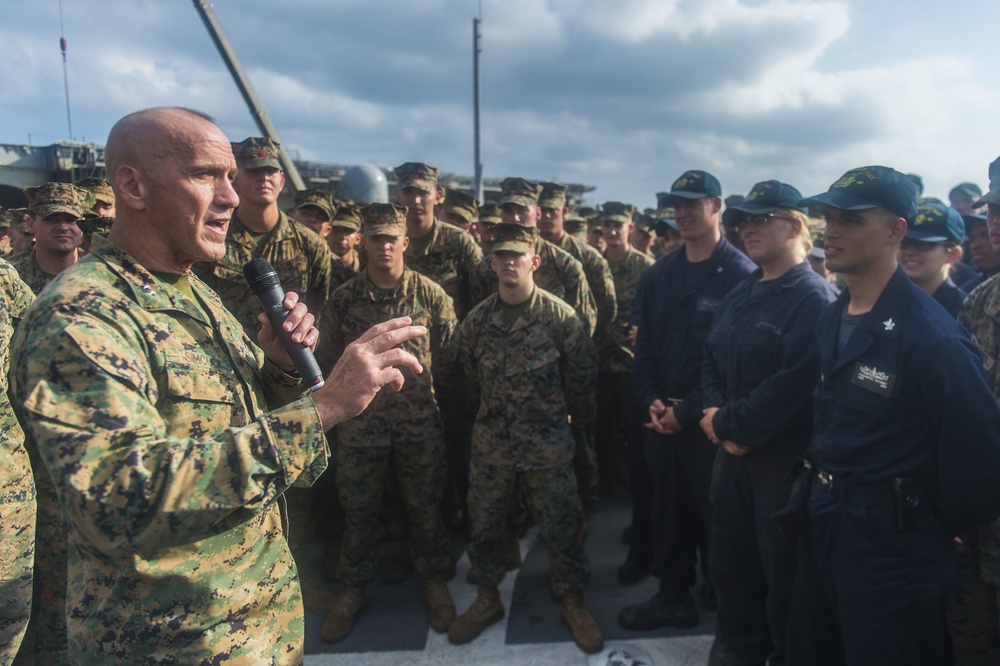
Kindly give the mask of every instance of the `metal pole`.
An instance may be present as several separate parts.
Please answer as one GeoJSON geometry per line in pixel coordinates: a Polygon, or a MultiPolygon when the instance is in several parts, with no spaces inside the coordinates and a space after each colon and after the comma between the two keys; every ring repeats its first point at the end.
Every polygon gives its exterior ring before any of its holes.
{"type": "Polygon", "coordinates": [[[475,151],[474,178],[475,196],[478,201],[483,202],[483,172],[481,126],[481,88],[480,83],[481,71],[480,54],[482,50],[481,19],[473,18],[474,82],[474,141],[475,151]]]}
{"type": "Polygon", "coordinates": [[[70,141],[73,139],[69,91],[68,84],[67,51],[67,42],[63,22],[62,0],[59,1],[60,29],[61,34],[60,41],[60,46],[62,57],[64,80],[64,88],[69,136],[70,141]]]}
{"type": "Polygon", "coordinates": [[[286,176],[295,192],[305,190],[305,185],[292,160],[281,141],[278,133],[261,102],[212,8],[210,0],[193,0],[195,7],[202,19],[227,67],[251,112],[260,131],[278,145],[279,158],[286,176]]]}

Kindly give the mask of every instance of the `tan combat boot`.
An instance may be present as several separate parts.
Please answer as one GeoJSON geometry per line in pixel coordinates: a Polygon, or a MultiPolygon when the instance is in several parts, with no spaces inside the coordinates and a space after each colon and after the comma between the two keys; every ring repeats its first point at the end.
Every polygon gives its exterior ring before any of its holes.
{"type": "Polygon", "coordinates": [[[303,579],[301,582],[301,589],[303,604],[306,610],[322,615],[325,615],[331,611],[335,605],[337,599],[335,595],[324,589],[322,584],[318,581],[307,581],[303,579]]]}
{"type": "Polygon", "coordinates": [[[600,629],[595,620],[585,607],[582,594],[579,590],[566,590],[562,596],[561,617],[571,630],[574,640],[580,649],[589,654],[595,654],[603,649],[603,637],[600,629]]]}
{"type": "Polygon", "coordinates": [[[347,636],[352,630],[354,621],[366,608],[366,602],[363,587],[354,585],[344,587],[334,606],[327,616],[323,626],[321,636],[324,642],[338,642],[347,636]]]}
{"type": "Polygon", "coordinates": [[[443,633],[449,630],[456,617],[456,609],[446,583],[442,578],[435,576],[429,576],[424,581],[423,587],[424,595],[429,611],[429,619],[431,627],[438,633],[443,633]]]}
{"type": "Polygon", "coordinates": [[[504,608],[501,601],[498,588],[494,586],[479,586],[476,599],[467,611],[452,623],[448,633],[449,642],[458,645],[467,643],[475,639],[488,626],[501,620],[504,616],[504,608]]]}

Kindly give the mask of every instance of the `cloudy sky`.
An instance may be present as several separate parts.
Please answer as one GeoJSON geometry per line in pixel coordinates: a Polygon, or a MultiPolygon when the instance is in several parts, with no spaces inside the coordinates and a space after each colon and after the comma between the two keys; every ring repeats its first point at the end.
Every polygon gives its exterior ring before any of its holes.
{"type": "MultiPolygon", "coordinates": [[[[719,176],[726,193],[745,193],[755,182],[777,177],[810,194],[823,190],[849,167],[882,164],[922,174],[929,195],[944,197],[954,183],[968,179],[986,187],[986,165],[1000,153],[1000,88],[994,78],[996,58],[989,40],[1000,14],[996,0],[969,0],[948,4],[923,0],[482,0],[484,24],[483,79],[484,167],[486,177],[516,176],[592,184],[591,203],[617,199],[646,207],[686,168],[703,168],[719,176]]],[[[292,156],[339,163],[372,163],[390,167],[405,161],[425,161],[448,172],[473,173],[471,30],[479,0],[216,0],[213,6],[292,156]]],[[[181,105],[208,111],[233,141],[259,134],[190,0],[62,0],[74,138],[103,143],[112,124],[125,113],[150,106],[181,105]]],[[[0,142],[45,145],[68,136],[61,56],[59,0],[2,0],[0,142]]]]}

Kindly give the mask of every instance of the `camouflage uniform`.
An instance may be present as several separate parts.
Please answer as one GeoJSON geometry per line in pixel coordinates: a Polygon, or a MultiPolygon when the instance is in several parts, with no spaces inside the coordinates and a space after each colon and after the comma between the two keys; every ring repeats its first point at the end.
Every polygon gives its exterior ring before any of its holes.
{"type": "Polygon", "coordinates": [[[569,253],[581,263],[590,290],[596,304],[597,314],[593,337],[599,345],[601,339],[608,334],[608,329],[616,315],[617,307],[615,285],[608,263],[598,251],[582,241],[568,234],[564,234],[557,246],[569,253]]]}
{"type": "Polygon", "coordinates": [[[377,288],[365,272],[335,291],[322,311],[321,332],[328,341],[320,351],[321,363],[332,365],[347,345],[365,333],[372,325],[406,314],[414,323],[426,326],[430,334],[407,342],[402,347],[416,356],[426,370],[421,375],[400,367],[406,381],[399,393],[386,386],[375,397],[370,408],[357,417],[336,427],[336,482],[346,514],[346,528],[341,550],[340,579],[347,585],[359,585],[371,579],[379,540],[376,526],[391,458],[411,525],[410,536],[415,568],[423,575],[442,573],[450,563],[450,550],[440,511],[446,471],[443,424],[432,386],[437,373],[439,380],[454,372],[456,320],[451,298],[434,281],[405,268],[399,285],[389,290],[377,288]]]}
{"type": "MultiPolygon", "coordinates": [[[[978,530],[966,536],[958,551],[962,592],[949,609],[948,620],[957,655],[970,663],[994,663],[1000,653],[1000,591],[1000,519],[990,524],[979,526],[978,530]]],[[[1000,401],[1000,275],[995,275],[975,289],[963,305],[957,319],[969,332],[980,348],[987,377],[996,397],[1000,401]]]]}
{"type": "Polygon", "coordinates": [[[518,484],[532,510],[549,552],[553,589],[559,593],[584,587],[589,577],[589,567],[580,537],[583,515],[572,465],[575,447],[569,417],[582,424],[594,419],[593,387],[596,371],[596,352],[585,325],[565,303],[536,286],[527,308],[512,326],[496,293],[475,308],[461,325],[460,362],[480,401],[473,432],[469,503],[473,534],[469,549],[477,584],[496,587],[504,571],[509,538],[508,519],[516,503],[518,484]]]}
{"type": "Polygon", "coordinates": [[[598,342],[599,366],[597,386],[597,454],[603,478],[607,480],[609,471],[613,469],[622,450],[622,444],[630,441],[634,418],[631,402],[632,394],[632,374],[634,354],[628,335],[640,276],[644,270],[654,263],[651,257],[629,246],[625,258],[619,262],[608,262],[614,281],[618,305],[616,318],[609,328],[608,336],[598,342]]]}
{"type": "Polygon", "coordinates": [[[35,249],[33,249],[17,257],[12,263],[12,265],[19,275],[22,281],[27,284],[33,293],[37,296],[55,277],[43,271],[39,266],[35,257],[35,249]]]}
{"type": "Polygon", "coordinates": [[[61,275],[29,311],[14,337],[11,387],[28,439],[57,483],[60,506],[69,526],[68,628],[70,657],[74,662],[132,664],[170,663],[301,664],[303,645],[303,613],[297,575],[283,535],[280,495],[292,484],[310,484],[326,466],[326,446],[318,413],[310,398],[301,398],[302,384],[266,362],[215,293],[194,277],[190,279],[199,304],[156,278],[109,240],[95,236],[91,254],[61,275]],[[265,397],[288,406],[265,414],[265,397]]]}
{"type": "Polygon", "coordinates": [[[326,244],[312,231],[294,222],[281,211],[277,224],[269,233],[262,245],[258,248],[248,229],[240,222],[237,209],[232,218],[227,236],[227,248],[225,256],[216,263],[200,262],[194,266],[194,272],[216,292],[228,310],[234,314],[251,340],[255,340],[260,327],[257,317],[261,311],[261,305],[249,289],[243,273],[243,266],[253,258],[262,257],[268,260],[276,271],[284,291],[297,293],[311,312],[317,313],[329,296],[332,281],[331,266],[333,256],[326,244]]]}
{"type": "Polygon", "coordinates": [[[456,313],[461,322],[474,304],[472,292],[472,287],[478,266],[482,259],[482,251],[469,234],[443,222],[435,219],[430,240],[422,254],[418,255],[413,243],[406,249],[405,258],[407,267],[437,282],[454,301],[456,313]]]}
{"type": "MultiPolygon", "coordinates": [[[[540,267],[534,275],[536,285],[564,301],[577,312],[587,327],[589,333],[593,332],[597,323],[597,313],[595,304],[581,263],[566,251],[539,237],[535,251],[542,259],[540,267]]],[[[480,301],[497,291],[497,278],[490,266],[489,257],[484,257],[480,263],[476,272],[476,280],[475,295],[480,301]]]]}
{"type": "Polygon", "coordinates": [[[25,310],[33,299],[32,293],[6,261],[0,260],[0,291],[4,297],[0,305],[0,443],[3,453],[0,457],[0,569],[0,663],[9,665],[17,652],[29,620],[32,598],[32,578],[35,536],[35,489],[28,455],[24,447],[24,436],[9,401],[7,380],[10,362],[9,344],[15,328],[25,310]]]}

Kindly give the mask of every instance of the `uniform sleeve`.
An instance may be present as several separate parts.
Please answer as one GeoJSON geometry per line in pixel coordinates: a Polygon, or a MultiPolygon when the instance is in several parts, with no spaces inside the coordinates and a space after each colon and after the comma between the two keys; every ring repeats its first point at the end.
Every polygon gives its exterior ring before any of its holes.
{"type": "Polygon", "coordinates": [[[598,255],[594,255],[584,266],[587,279],[596,304],[597,316],[594,338],[599,343],[608,336],[608,329],[615,320],[617,315],[617,300],[613,277],[606,261],[598,255]]]}
{"type": "Polygon", "coordinates": [[[935,347],[917,355],[917,370],[927,412],[939,439],[937,450],[937,475],[934,501],[953,534],[961,534],[976,525],[993,521],[1000,513],[1000,408],[988,386],[979,356],[970,340],[964,336],[952,335],[935,341],[935,347]]]}
{"type": "Polygon", "coordinates": [[[319,242],[312,244],[315,248],[315,255],[309,269],[311,274],[309,283],[310,289],[310,300],[307,304],[312,314],[316,315],[329,298],[334,288],[333,261],[335,257],[326,244],[316,236],[319,242]]]}
{"type": "Polygon", "coordinates": [[[481,287],[476,283],[479,279],[478,273],[480,265],[483,261],[483,256],[481,248],[467,233],[463,238],[463,253],[461,270],[463,275],[461,292],[460,293],[461,303],[454,303],[455,309],[464,316],[468,314],[475,305],[486,297],[489,293],[479,294],[481,287]]]}
{"type": "Polygon", "coordinates": [[[346,346],[342,327],[343,315],[338,304],[340,300],[340,289],[338,287],[322,307],[317,326],[321,335],[315,353],[319,365],[325,376],[330,372],[342,354],[346,346]]]}
{"type": "Polygon", "coordinates": [[[198,375],[178,376],[178,386],[196,392],[200,400],[188,399],[196,418],[181,425],[192,437],[172,437],[160,412],[185,399],[183,395],[160,395],[138,338],[117,323],[90,317],[75,316],[71,322],[49,320],[47,325],[19,337],[17,366],[12,378],[23,419],[56,486],[64,515],[87,548],[114,555],[136,553],[199,540],[231,528],[259,513],[300,477],[321,472],[326,463],[326,448],[320,419],[312,400],[307,397],[263,415],[243,427],[229,427],[212,436],[194,436],[203,430],[199,416],[207,421],[222,408],[223,388],[200,385],[198,375]]]}
{"type": "MultiPolygon", "coordinates": [[[[818,380],[820,364],[819,349],[815,334],[815,325],[821,311],[829,303],[816,296],[805,303],[782,338],[779,353],[780,368],[749,391],[744,398],[723,405],[713,418],[713,428],[720,439],[729,440],[746,447],[757,447],[771,441],[803,413],[810,404],[812,392],[818,380]]],[[[706,382],[704,386],[706,405],[711,391],[717,390],[706,382]]],[[[710,377],[703,373],[703,381],[710,377]]]]}
{"type": "Polygon", "coordinates": [[[478,327],[480,323],[476,312],[474,310],[462,323],[459,329],[458,340],[458,363],[465,377],[472,404],[478,404],[480,398],[481,386],[477,370],[477,361],[474,355],[477,342],[478,327]]]}
{"type": "Polygon", "coordinates": [[[458,323],[452,298],[440,289],[434,307],[434,324],[429,332],[432,361],[432,373],[439,398],[451,398],[451,392],[461,386],[457,380],[462,371],[458,367],[458,323]]]}
{"type": "Polygon", "coordinates": [[[561,328],[561,333],[557,342],[561,347],[560,359],[563,381],[563,386],[568,410],[575,427],[591,427],[596,419],[595,388],[598,361],[595,345],[583,323],[576,318],[568,317],[561,328]]]}
{"type": "Polygon", "coordinates": [[[596,329],[598,316],[596,303],[584,273],[582,264],[566,252],[571,261],[567,261],[563,274],[570,278],[569,282],[566,286],[565,300],[578,314],[587,327],[587,332],[592,335],[596,329]]]}
{"type": "Polygon", "coordinates": [[[646,269],[641,276],[636,294],[634,316],[638,315],[635,323],[638,327],[635,350],[633,378],[634,395],[644,415],[654,400],[659,399],[658,379],[655,355],[655,339],[653,339],[651,322],[652,310],[647,294],[652,288],[649,283],[652,278],[652,271],[646,269]]]}

